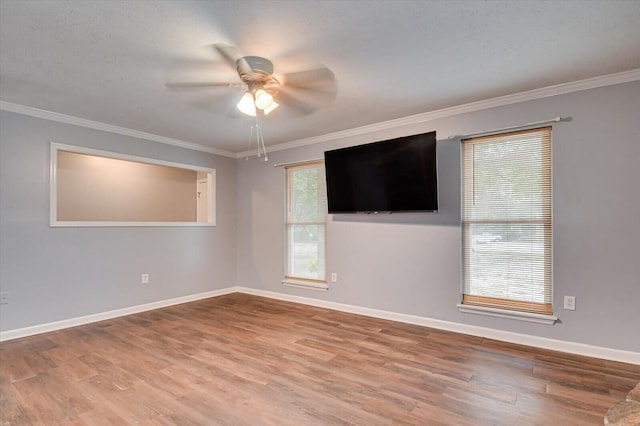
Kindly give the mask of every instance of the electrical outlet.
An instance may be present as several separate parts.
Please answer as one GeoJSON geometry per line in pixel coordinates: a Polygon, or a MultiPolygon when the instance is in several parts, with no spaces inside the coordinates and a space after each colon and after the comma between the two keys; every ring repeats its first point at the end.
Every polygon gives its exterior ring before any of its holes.
{"type": "Polygon", "coordinates": [[[576,310],[576,300],[575,296],[564,296],[564,309],[567,310],[576,310]]]}
{"type": "Polygon", "coordinates": [[[337,273],[333,272],[335,273],[331,273],[331,282],[335,282],[334,283],[338,281],[337,273]]]}
{"type": "Polygon", "coordinates": [[[9,292],[0,292],[0,304],[8,304],[9,302],[9,292]]]}
{"type": "Polygon", "coordinates": [[[145,274],[147,273],[141,275],[141,282],[142,284],[146,284],[149,283],[149,274],[145,274]]]}

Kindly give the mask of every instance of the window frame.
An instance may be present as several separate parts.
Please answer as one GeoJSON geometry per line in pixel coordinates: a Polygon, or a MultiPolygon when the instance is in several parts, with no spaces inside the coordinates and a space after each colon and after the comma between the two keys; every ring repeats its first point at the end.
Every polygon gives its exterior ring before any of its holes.
{"type": "Polygon", "coordinates": [[[553,314],[553,276],[552,272],[553,256],[553,205],[552,180],[553,176],[552,165],[552,126],[543,126],[516,130],[466,138],[461,140],[461,236],[462,241],[461,254],[461,267],[460,299],[457,306],[461,312],[493,316],[553,325],[558,318],[553,314]],[[544,146],[544,135],[540,153],[543,160],[538,163],[543,171],[548,171],[548,176],[542,176],[543,181],[548,180],[548,190],[543,190],[543,205],[548,211],[548,218],[543,214],[545,218],[541,220],[527,219],[521,218],[514,220],[505,215],[501,218],[488,220],[470,218],[465,209],[468,202],[467,190],[476,184],[471,173],[471,181],[464,174],[474,167],[467,164],[470,148],[465,147],[465,143],[475,143],[479,140],[487,141],[493,138],[500,138],[522,134],[528,135],[537,132],[548,132],[548,147],[544,146]],[[501,225],[543,223],[543,237],[542,242],[545,273],[543,275],[544,293],[548,295],[548,300],[541,304],[534,302],[520,301],[516,299],[496,298],[484,295],[474,295],[466,293],[470,261],[467,256],[471,254],[471,225],[476,224],[486,224],[488,223],[501,225]],[[545,306],[550,310],[544,312],[539,309],[545,306]]]}
{"type": "MultiPolygon", "coordinates": [[[[325,210],[323,217],[325,221],[314,221],[294,222],[290,220],[291,204],[291,190],[290,173],[296,170],[318,167],[324,169],[324,160],[313,160],[311,161],[285,165],[285,204],[284,219],[285,225],[284,229],[285,245],[284,249],[285,261],[284,267],[285,273],[282,282],[285,286],[303,288],[314,290],[323,291],[328,290],[327,271],[326,263],[327,253],[327,222],[328,214],[325,210]],[[325,279],[315,279],[295,276],[291,273],[290,234],[293,225],[313,225],[322,226],[323,230],[324,269],[323,275],[325,279]]],[[[326,180],[321,183],[325,190],[325,199],[326,197],[326,180]]]]}

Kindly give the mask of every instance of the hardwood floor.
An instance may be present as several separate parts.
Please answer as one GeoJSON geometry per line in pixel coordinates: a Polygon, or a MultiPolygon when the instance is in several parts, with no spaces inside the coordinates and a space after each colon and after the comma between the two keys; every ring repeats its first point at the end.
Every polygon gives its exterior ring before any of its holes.
{"type": "Polygon", "coordinates": [[[372,425],[394,424],[423,425],[602,425],[605,412],[640,380],[640,367],[493,341],[475,337],[236,293],[224,296],[6,342],[0,344],[0,414],[2,426],[38,424],[111,425],[328,425],[339,424],[372,425]]]}

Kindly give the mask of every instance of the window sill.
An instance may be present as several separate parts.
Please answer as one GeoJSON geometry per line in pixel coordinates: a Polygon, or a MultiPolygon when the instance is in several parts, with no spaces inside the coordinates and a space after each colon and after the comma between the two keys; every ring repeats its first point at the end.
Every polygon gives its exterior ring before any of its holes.
{"type": "Polygon", "coordinates": [[[549,325],[553,325],[558,319],[556,316],[513,311],[493,308],[474,306],[473,305],[457,304],[457,306],[460,312],[474,314],[498,317],[517,320],[537,323],[549,325]]]}
{"type": "Polygon", "coordinates": [[[327,291],[329,288],[326,282],[318,281],[309,281],[305,280],[286,277],[282,281],[283,285],[291,287],[304,288],[319,291],[327,291]]]}

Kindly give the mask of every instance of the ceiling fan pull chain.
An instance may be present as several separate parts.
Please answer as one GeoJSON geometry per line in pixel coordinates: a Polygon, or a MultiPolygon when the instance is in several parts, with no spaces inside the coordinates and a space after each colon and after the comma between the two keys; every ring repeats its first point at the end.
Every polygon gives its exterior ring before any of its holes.
{"type": "MultiPolygon", "coordinates": [[[[256,129],[256,148],[258,152],[258,158],[260,158],[260,120],[258,119],[258,115],[256,110],[256,124],[254,125],[256,129]]],[[[253,133],[251,136],[253,137],[253,133]]]]}
{"type": "Polygon", "coordinates": [[[258,157],[261,157],[261,148],[264,155],[264,162],[268,161],[263,135],[262,127],[258,118],[258,113],[256,116],[257,143],[258,153],[258,157]]]}
{"type": "Polygon", "coordinates": [[[247,150],[247,155],[245,158],[246,161],[248,161],[248,154],[250,150],[251,144],[253,137],[254,129],[254,125],[251,125],[250,128],[250,136],[248,141],[247,150]]]}
{"type": "MultiPolygon", "coordinates": [[[[261,143],[264,156],[264,161],[267,162],[268,160],[266,149],[263,136],[262,127],[259,128],[259,132],[260,138],[259,143],[261,143]]],[[[260,146],[259,147],[260,149],[260,146]]]]}

